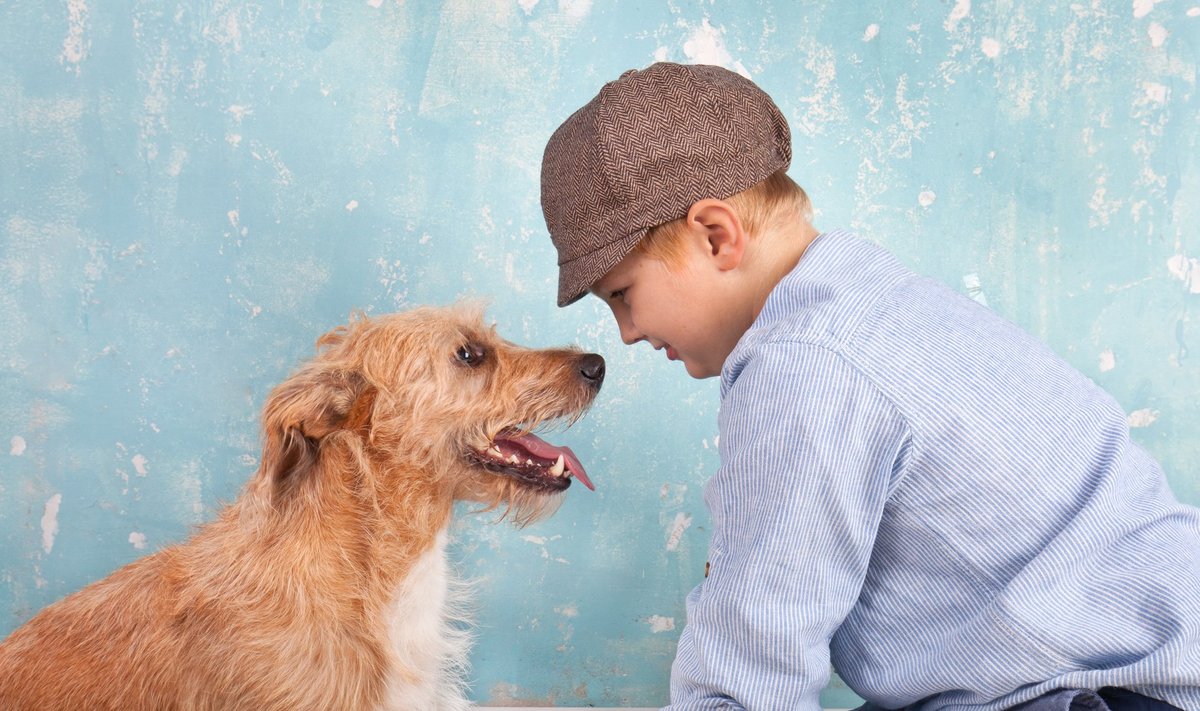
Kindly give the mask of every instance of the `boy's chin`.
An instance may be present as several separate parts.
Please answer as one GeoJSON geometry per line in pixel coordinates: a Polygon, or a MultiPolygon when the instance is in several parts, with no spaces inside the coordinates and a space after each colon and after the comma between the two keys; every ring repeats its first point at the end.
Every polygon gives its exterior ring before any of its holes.
{"type": "Polygon", "coordinates": [[[696,379],[705,379],[717,376],[720,372],[719,369],[714,372],[709,368],[689,360],[682,361],[689,376],[696,379]]]}

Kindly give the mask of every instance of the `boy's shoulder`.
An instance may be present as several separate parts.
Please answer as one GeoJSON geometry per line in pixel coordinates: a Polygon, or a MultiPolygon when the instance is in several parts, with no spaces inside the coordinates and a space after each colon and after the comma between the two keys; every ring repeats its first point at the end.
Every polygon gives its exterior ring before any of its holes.
{"type": "Polygon", "coordinates": [[[783,340],[835,347],[844,343],[879,301],[902,284],[920,277],[902,264],[890,252],[846,229],[834,229],[819,234],[808,246],[795,267],[775,284],[760,313],[743,340],[747,343],[774,340],[783,340]]]}

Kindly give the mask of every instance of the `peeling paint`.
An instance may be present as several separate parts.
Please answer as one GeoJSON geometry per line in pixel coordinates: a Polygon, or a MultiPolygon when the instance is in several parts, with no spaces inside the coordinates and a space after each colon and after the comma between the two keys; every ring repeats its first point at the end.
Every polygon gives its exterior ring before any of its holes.
{"type": "Polygon", "coordinates": [[[144,533],[134,531],[129,534],[128,541],[136,550],[145,550],[147,543],[147,539],[144,533]]]}
{"type": "Polygon", "coordinates": [[[91,44],[85,38],[86,23],[89,12],[87,3],[83,0],[69,0],[67,7],[69,28],[67,37],[64,41],[60,61],[78,76],[81,71],[81,65],[86,57],[91,44]]]}
{"type": "Polygon", "coordinates": [[[647,618],[647,622],[649,625],[652,633],[656,634],[664,632],[673,631],[676,626],[674,618],[657,615],[653,615],[647,618]]]}
{"type": "Polygon", "coordinates": [[[666,546],[666,551],[673,551],[677,550],[685,532],[691,526],[693,517],[682,512],[676,514],[669,529],[666,546]]]}
{"type": "Polygon", "coordinates": [[[1148,15],[1154,8],[1158,4],[1165,0],[1133,0],[1132,4],[1133,8],[1133,17],[1140,19],[1148,15]]]}
{"type": "Polygon", "coordinates": [[[1148,427],[1157,422],[1160,412],[1148,408],[1144,408],[1130,412],[1127,418],[1128,423],[1131,428],[1143,428],[1148,427]]]}
{"type": "Polygon", "coordinates": [[[971,11],[971,0],[956,0],[955,4],[945,22],[944,27],[947,32],[952,32],[956,30],[959,23],[969,15],[971,11]]]}
{"type": "Polygon", "coordinates": [[[58,516],[62,500],[62,494],[54,494],[45,503],[41,520],[42,546],[44,554],[49,554],[53,548],[59,529],[58,516]]]}

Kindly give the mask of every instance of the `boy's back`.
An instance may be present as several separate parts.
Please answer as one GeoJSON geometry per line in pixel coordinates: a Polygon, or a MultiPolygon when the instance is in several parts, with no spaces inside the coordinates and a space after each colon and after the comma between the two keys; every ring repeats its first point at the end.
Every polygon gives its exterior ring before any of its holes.
{"type": "Polygon", "coordinates": [[[1129,438],[1124,413],[1109,396],[1031,337],[973,301],[907,270],[882,250],[841,231],[814,240],[795,270],[778,285],[722,370],[721,466],[705,493],[713,515],[712,576],[689,596],[688,619],[674,669],[673,702],[731,687],[748,708],[787,708],[795,699],[814,696],[827,681],[828,650],[842,677],[867,698],[890,705],[914,703],[935,695],[937,708],[1005,708],[1060,688],[1127,687],[1185,708],[1200,708],[1200,518],[1196,509],[1177,505],[1157,464],[1129,438]],[[723,628],[736,618],[739,634],[723,628]]]}

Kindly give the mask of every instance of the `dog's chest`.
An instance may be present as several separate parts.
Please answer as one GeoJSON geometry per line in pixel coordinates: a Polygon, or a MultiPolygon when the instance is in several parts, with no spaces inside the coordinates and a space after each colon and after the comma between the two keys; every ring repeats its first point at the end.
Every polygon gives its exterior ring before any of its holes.
{"type": "Polygon", "coordinates": [[[427,709],[431,711],[457,711],[470,708],[462,694],[463,678],[468,650],[468,634],[460,625],[464,624],[455,595],[458,586],[451,576],[445,556],[446,533],[438,534],[435,545],[415,562],[409,574],[398,588],[391,604],[388,634],[391,646],[392,662],[389,672],[384,710],[427,709]]]}

